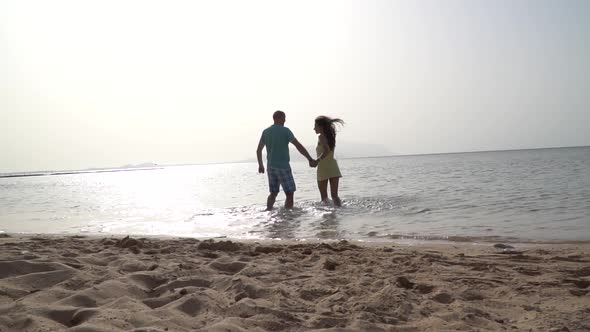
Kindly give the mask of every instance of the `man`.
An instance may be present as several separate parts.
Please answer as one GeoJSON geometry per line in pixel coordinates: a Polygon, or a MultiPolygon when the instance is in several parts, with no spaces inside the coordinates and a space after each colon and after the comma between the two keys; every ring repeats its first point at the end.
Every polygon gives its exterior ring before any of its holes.
{"type": "Polygon", "coordinates": [[[276,111],[273,115],[274,124],[263,131],[256,153],[259,166],[259,173],[264,173],[265,169],[262,159],[262,150],[266,145],[267,155],[267,170],[270,194],[267,200],[267,211],[272,209],[281,186],[286,195],[285,208],[292,209],[294,202],[294,194],[296,187],[290,166],[289,149],[288,143],[292,143],[302,155],[306,157],[309,163],[310,167],[317,167],[317,162],[309,154],[307,150],[298,141],[290,130],[284,126],[286,119],[285,113],[281,111],[276,111]]]}

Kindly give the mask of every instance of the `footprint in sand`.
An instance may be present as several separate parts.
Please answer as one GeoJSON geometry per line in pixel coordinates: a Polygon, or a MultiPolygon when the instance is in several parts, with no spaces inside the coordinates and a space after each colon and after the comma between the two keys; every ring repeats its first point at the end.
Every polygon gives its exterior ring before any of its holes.
{"type": "Polygon", "coordinates": [[[99,313],[99,310],[95,309],[81,308],[63,307],[65,308],[58,308],[52,309],[45,313],[46,317],[63,325],[66,327],[73,327],[81,324],[87,321],[92,317],[99,313]]]}
{"type": "Polygon", "coordinates": [[[82,294],[75,294],[71,296],[70,296],[59,301],[56,304],[60,305],[78,307],[83,307],[88,308],[97,307],[97,305],[96,300],[86,295],[82,294]]]}
{"type": "Polygon", "coordinates": [[[185,278],[181,278],[165,284],[162,284],[153,289],[152,293],[150,295],[154,297],[159,296],[169,291],[174,291],[181,288],[192,287],[209,288],[211,285],[211,281],[199,278],[193,278],[187,277],[185,278]]]}
{"type": "Polygon", "coordinates": [[[188,315],[193,317],[198,315],[198,314],[204,307],[203,303],[196,298],[196,297],[193,297],[182,300],[178,305],[177,304],[174,308],[188,315]]]}
{"type": "Polygon", "coordinates": [[[7,262],[0,262],[0,279],[3,279],[3,284],[16,289],[30,292],[48,288],[71,278],[78,273],[75,269],[60,263],[41,263],[25,261],[11,261],[7,262]]]}
{"type": "Polygon", "coordinates": [[[589,266],[582,268],[573,272],[573,274],[579,277],[585,277],[590,276],[590,266],[589,266]]]}
{"type": "Polygon", "coordinates": [[[213,261],[208,265],[211,267],[219,271],[234,274],[239,272],[244,269],[247,265],[247,263],[241,262],[240,261],[232,262],[213,261]]]}
{"type": "Polygon", "coordinates": [[[147,291],[150,291],[167,282],[167,279],[156,274],[140,273],[134,273],[127,277],[133,283],[139,287],[147,291]]]}

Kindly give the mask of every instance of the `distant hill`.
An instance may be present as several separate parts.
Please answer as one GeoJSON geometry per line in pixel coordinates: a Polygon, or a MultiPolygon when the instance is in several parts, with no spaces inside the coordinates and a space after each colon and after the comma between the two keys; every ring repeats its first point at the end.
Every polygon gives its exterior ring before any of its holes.
{"type": "Polygon", "coordinates": [[[60,175],[73,174],[96,173],[106,172],[129,171],[135,170],[158,169],[164,166],[153,163],[149,162],[150,163],[144,163],[133,165],[127,165],[118,167],[102,168],[89,168],[81,170],[42,171],[17,172],[5,173],[0,173],[0,178],[11,177],[20,177],[39,176],[60,175]]]}

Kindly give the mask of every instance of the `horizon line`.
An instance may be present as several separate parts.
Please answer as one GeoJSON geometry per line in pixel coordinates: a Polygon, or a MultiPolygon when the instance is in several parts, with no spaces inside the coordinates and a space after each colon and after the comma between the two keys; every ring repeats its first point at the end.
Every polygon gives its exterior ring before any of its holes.
{"type": "MultiPolygon", "coordinates": [[[[126,166],[108,167],[92,167],[83,169],[28,171],[4,172],[0,173],[0,178],[38,176],[43,176],[93,173],[104,172],[108,171],[113,172],[131,170],[141,170],[157,168],[184,166],[194,166],[203,165],[226,164],[253,163],[258,161],[250,160],[214,162],[185,163],[171,164],[165,164],[151,163],[154,165],[150,167],[124,168],[126,166]]],[[[526,148],[506,149],[484,150],[459,151],[443,152],[419,153],[398,154],[370,156],[348,157],[338,158],[343,160],[354,159],[365,159],[397,157],[438,155],[455,154],[483,153],[496,152],[502,152],[551,149],[576,148],[585,148],[590,147],[590,145],[575,145],[573,146],[562,146],[542,147],[526,148]]]]}
{"type": "Polygon", "coordinates": [[[506,149],[484,150],[458,151],[446,152],[422,153],[396,154],[390,155],[376,156],[354,157],[345,157],[340,159],[352,159],[375,158],[401,157],[408,156],[420,156],[435,155],[458,154],[480,153],[499,152],[524,151],[529,150],[559,149],[572,148],[586,148],[590,147],[590,145],[575,145],[573,146],[561,146],[545,147],[523,148],[506,149]]]}

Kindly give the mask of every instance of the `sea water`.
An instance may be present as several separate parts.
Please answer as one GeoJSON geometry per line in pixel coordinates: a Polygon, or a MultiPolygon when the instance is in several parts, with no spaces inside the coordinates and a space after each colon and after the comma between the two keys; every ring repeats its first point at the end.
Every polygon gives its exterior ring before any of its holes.
{"type": "Polygon", "coordinates": [[[237,163],[163,167],[159,169],[46,176],[0,178],[0,232],[21,233],[167,235],[204,238],[217,237],[244,239],[346,239],[372,241],[384,241],[404,239],[433,239],[471,241],[590,241],[590,147],[564,148],[346,159],[338,160],[343,176],[340,181],[341,208],[334,207],[330,202],[320,202],[315,171],[304,162],[293,162],[292,167],[297,186],[294,209],[283,209],[284,194],[279,194],[273,211],[265,211],[268,187],[266,174],[258,174],[257,163],[237,163]]]}

